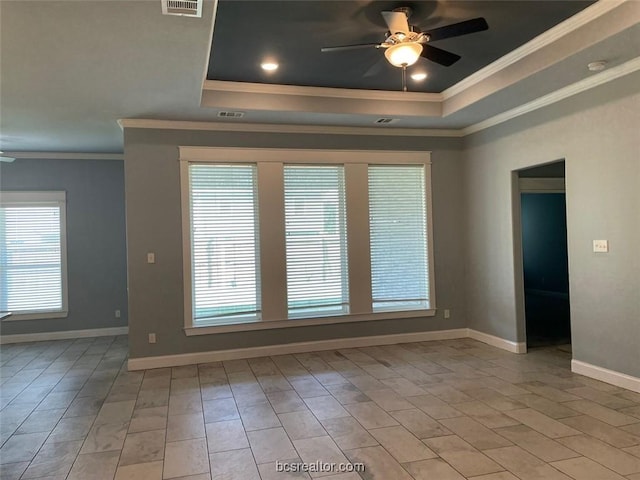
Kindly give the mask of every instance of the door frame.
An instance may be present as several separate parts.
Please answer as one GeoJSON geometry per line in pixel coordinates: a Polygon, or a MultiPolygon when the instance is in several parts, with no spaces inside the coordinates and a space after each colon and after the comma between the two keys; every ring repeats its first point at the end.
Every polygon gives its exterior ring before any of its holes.
{"type": "MultiPolygon", "coordinates": [[[[511,171],[512,191],[512,214],[513,236],[514,266],[514,281],[516,324],[516,332],[518,341],[524,343],[524,349],[523,353],[527,353],[527,345],[525,301],[523,252],[521,207],[521,193],[566,193],[565,185],[566,179],[566,172],[564,178],[518,177],[520,169],[511,171]]],[[[541,164],[525,168],[533,168],[546,164],[541,164]]]]}

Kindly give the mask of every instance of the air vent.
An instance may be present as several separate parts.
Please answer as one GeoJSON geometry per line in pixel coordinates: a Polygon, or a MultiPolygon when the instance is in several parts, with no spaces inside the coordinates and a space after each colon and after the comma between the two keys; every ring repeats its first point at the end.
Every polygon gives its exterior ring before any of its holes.
{"type": "Polygon", "coordinates": [[[162,13],[165,15],[170,15],[194,17],[202,17],[202,4],[203,0],[161,0],[162,6],[162,13]]]}
{"type": "Polygon", "coordinates": [[[385,125],[395,123],[399,121],[399,119],[391,118],[379,118],[373,123],[378,124],[380,124],[385,125]]]}
{"type": "Polygon", "coordinates": [[[231,111],[222,111],[218,112],[217,116],[223,118],[240,118],[244,117],[245,113],[236,111],[235,112],[231,111]]]}

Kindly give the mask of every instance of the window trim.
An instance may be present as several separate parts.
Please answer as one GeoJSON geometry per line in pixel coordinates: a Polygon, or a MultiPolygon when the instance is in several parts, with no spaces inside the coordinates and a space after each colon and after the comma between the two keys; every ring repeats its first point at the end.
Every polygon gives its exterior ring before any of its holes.
{"type": "MultiPolygon", "coordinates": [[[[435,316],[436,304],[433,251],[433,228],[431,170],[431,151],[316,149],[215,147],[178,146],[181,193],[184,306],[184,328],[186,336],[253,330],[285,328],[304,326],[408,318],[421,318],[435,316]],[[425,195],[427,219],[427,244],[430,309],[381,312],[351,310],[351,314],[300,319],[288,318],[286,292],[286,262],[284,213],[268,222],[272,235],[270,240],[279,250],[276,256],[282,255],[283,261],[276,272],[261,265],[261,276],[267,272],[281,281],[269,282],[261,281],[263,288],[273,285],[280,288],[284,280],[284,297],[273,299],[269,293],[262,292],[262,300],[269,299],[270,305],[262,305],[262,319],[244,323],[207,325],[195,325],[192,318],[191,252],[189,172],[189,164],[205,164],[211,163],[226,164],[240,163],[257,165],[258,217],[260,243],[269,235],[263,235],[262,201],[268,192],[269,204],[280,202],[284,205],[284,184],[275,186],[281,191],[261,191],[261,164],[264,169],[283,169],[285,164],[308,165],[339,164],[344,165],[347,208],[347,242],[349,265],[349,287],[364,275],[370,275],[370,264],[367,271],[360,263],[360,271],[353,271],[350,243],[349,225],[354,213],[349,213],[349,185],[348,170],[360,168],[366,172],[366,165],[383,164],[395,165],[420,164],[425,166],[425,195]]],[[[350,304],[362,305],[364,298],[355,298],[353,288],[350,292],[350,304]]],[[[261,255],[261,260],[270,256],[261,255]]],[[[355,216],[363,217],[361,212],[355,216]]]]}
{"type": "Polygon", "coordinates": [[[29,205],[33,206],[42,205],[50,206],[56,203],[60,209],[60,237],[61,259],[61,275],[62,307],[58,310],[49,310],[27,311],[24,313],[14,313],[10,316],[2,320],[3,322],[33,320],[66,318],[68,315],[68,281],[67,258],[67,232],[66,209],[66,191],[2,191],[0,194],[0,205],[5,206],[11,205],[22,206],[29,205]]]}

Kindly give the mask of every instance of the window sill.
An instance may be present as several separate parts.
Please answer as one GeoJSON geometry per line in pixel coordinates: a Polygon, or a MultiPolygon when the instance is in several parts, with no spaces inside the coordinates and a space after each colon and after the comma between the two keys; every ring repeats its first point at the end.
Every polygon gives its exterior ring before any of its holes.
{"type": "Polygon", "coordinates": [[[416,318],[429,317],[435,316],[437,310],[433,309],[427,310],[420,310],[357,314],[327,317],[300,319],[293,319],[270,321],[261,321],[259,320],[247,323],[235,324],[213,325],[188,326],[184,328],[186,336],[204,335],[213,334],[235,332],[258,330],[288,328],[317,325],[322,325],[383,320],[416,318]]]}
{"type": "Polygon", "coordinates": [[[43,312],[21,313],[13,313],[9,316],[2,319],[2,322],[6,322],[28,320],[45,320],[52,319],[65,318],[69,315],[67,311],[57,311],[53,312],[43,312]]]}

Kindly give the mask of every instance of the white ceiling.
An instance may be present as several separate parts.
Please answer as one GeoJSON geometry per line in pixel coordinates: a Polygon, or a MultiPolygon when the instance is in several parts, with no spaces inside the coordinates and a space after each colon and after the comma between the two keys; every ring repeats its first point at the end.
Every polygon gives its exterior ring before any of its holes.
{"type": "Polygon", "coordinates": [[[26,1],[1,0],[0,11],[0,150],[9,151],[121,152],[123,139],[117,119],[154,119],[222,122],[217,116],[219,109],[246,111],[244,118],[225,122],[371,127],[375,118],[392,116],[401,120],[388,128],[428,128],[463,129],[560,89],[583,82],[593,74],[586,69],[587,62],[603,59],[620,72],[638,68],[636,58],[640,41],[640,1],[603,0],[581,12],[583,23],[568,19],[570,28],[555,27],[555,33],[536,45],[500,65],[493,65],[440,94],[335,90],[226,82],[206,82],[203,94],[215,5],[210,1],[205,2],[202,19],[161,16],[160,1],[26,1]],[[603,1],[609,5],[604,13],[603,1]]]}

